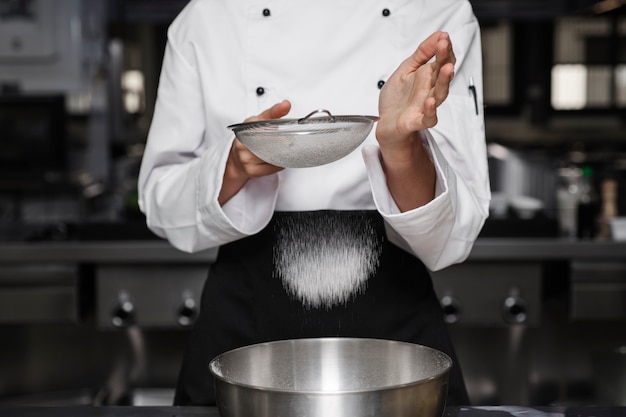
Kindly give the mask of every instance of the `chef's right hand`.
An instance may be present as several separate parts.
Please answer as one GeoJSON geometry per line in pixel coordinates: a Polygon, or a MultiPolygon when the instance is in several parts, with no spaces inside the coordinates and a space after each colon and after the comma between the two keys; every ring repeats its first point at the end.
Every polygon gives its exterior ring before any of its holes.
{"type": "MultiPolygon", "coordinates": [[[[284,169],[261,160],[242,144],[239,140],[235,138],[228,157],[224,174],[222,186],[218,197],[218,201],[220,205],[224,204],[238,192],[246,183],[249,179],[273,174],[284,169]]],[[[288,114],[291,108],[291,103],[287,100],[283,100],[258,115],[246,119],[245,122],[249,122],[281,118],[288,114]]]]}

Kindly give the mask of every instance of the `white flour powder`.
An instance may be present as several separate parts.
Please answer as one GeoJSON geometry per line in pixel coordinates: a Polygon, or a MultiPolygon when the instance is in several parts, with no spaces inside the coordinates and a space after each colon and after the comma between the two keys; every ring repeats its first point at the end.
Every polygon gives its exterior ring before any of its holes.
{"type": "Polygon", "coordinates": [[[287,216],[277,223],[277,242],[274,252],[275,269],[288,293],[309,308],[328,308],[345,302],[366,288],[367,281],[377,268],[382,247],[371,220],[366,217],[358,215],[301,215],[287,216]]]}

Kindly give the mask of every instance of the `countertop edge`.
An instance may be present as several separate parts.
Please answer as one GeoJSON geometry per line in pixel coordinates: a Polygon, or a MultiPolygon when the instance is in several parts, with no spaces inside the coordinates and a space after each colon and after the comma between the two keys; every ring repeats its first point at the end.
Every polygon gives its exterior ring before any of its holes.
{"type": "MultiPolygon", "coordinates": [[[[193,253],[184,252],[175,248],[165,241],[156,240],[146,241],[96,241],[8,242],[0,243],[0,263],[31,262],[132,263],[211,263],[216,259],[218,247],[193,253]]],[[[479,238],[475,243],[466,261],[514,261],[583,260],[626,261],[626,241],[586,241],[552,238],[479,238]]]]}
{"type": "MultiPolygon", "coordinates": [[[[55,417],[59,416],[94,417],[158,417],[162,416],[173,417],[201,416],[210,417],[219,417],[219,413],[216,407],[187,407],[165,406],[105,406],[101,407],[85,406],[0,406],[0,414],[15,417],[55,417]]],[[[446,407],[441,417],[487,417],[495,412],[502,415],[533,417],[553,417],[557,416],[578,417],[621,417],[626,416],[626,406],[597,406],[553,407],[510,406],[468,407],[446,407]]]]}

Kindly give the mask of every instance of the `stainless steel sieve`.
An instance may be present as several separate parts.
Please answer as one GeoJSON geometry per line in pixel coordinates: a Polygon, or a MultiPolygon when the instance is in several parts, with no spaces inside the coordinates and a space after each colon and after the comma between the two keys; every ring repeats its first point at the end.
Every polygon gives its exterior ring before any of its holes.
{"type": "Polygon", "coordinates": [[[348,115],[334,116],[328,110],[321,109],[312,112],[300,119],[276,119],[242,123],[227,126],[234,131],[236,136],[251,152],[264,161],[277,166],[288,168],[300,168],[318,166],[333,162],[346,156],[354,150],[366,139],[378,117],[374,116],[348,115]],[[324,112],[325,116],[313,116],[324,112]]]}

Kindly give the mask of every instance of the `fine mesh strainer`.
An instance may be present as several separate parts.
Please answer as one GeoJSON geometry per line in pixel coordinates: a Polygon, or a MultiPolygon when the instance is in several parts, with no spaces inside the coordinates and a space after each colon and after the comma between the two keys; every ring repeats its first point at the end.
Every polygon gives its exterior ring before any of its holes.
{"type": "Polygon", "coordinates": [[[374,123],[379,118],[374,116],[334,116],[327,110],[317,110],[300,119],[277,119],[243,123],[227,126],[233,130],[236,136],[251,152],[264,161],[277,166],[288,168],[300,168],[318,166],[333,162],[347,155],[355,149],[363,142],[370,132],[374,123]],[[312,117],[319,113],[324,113],[327,115],[312,117]]]}

